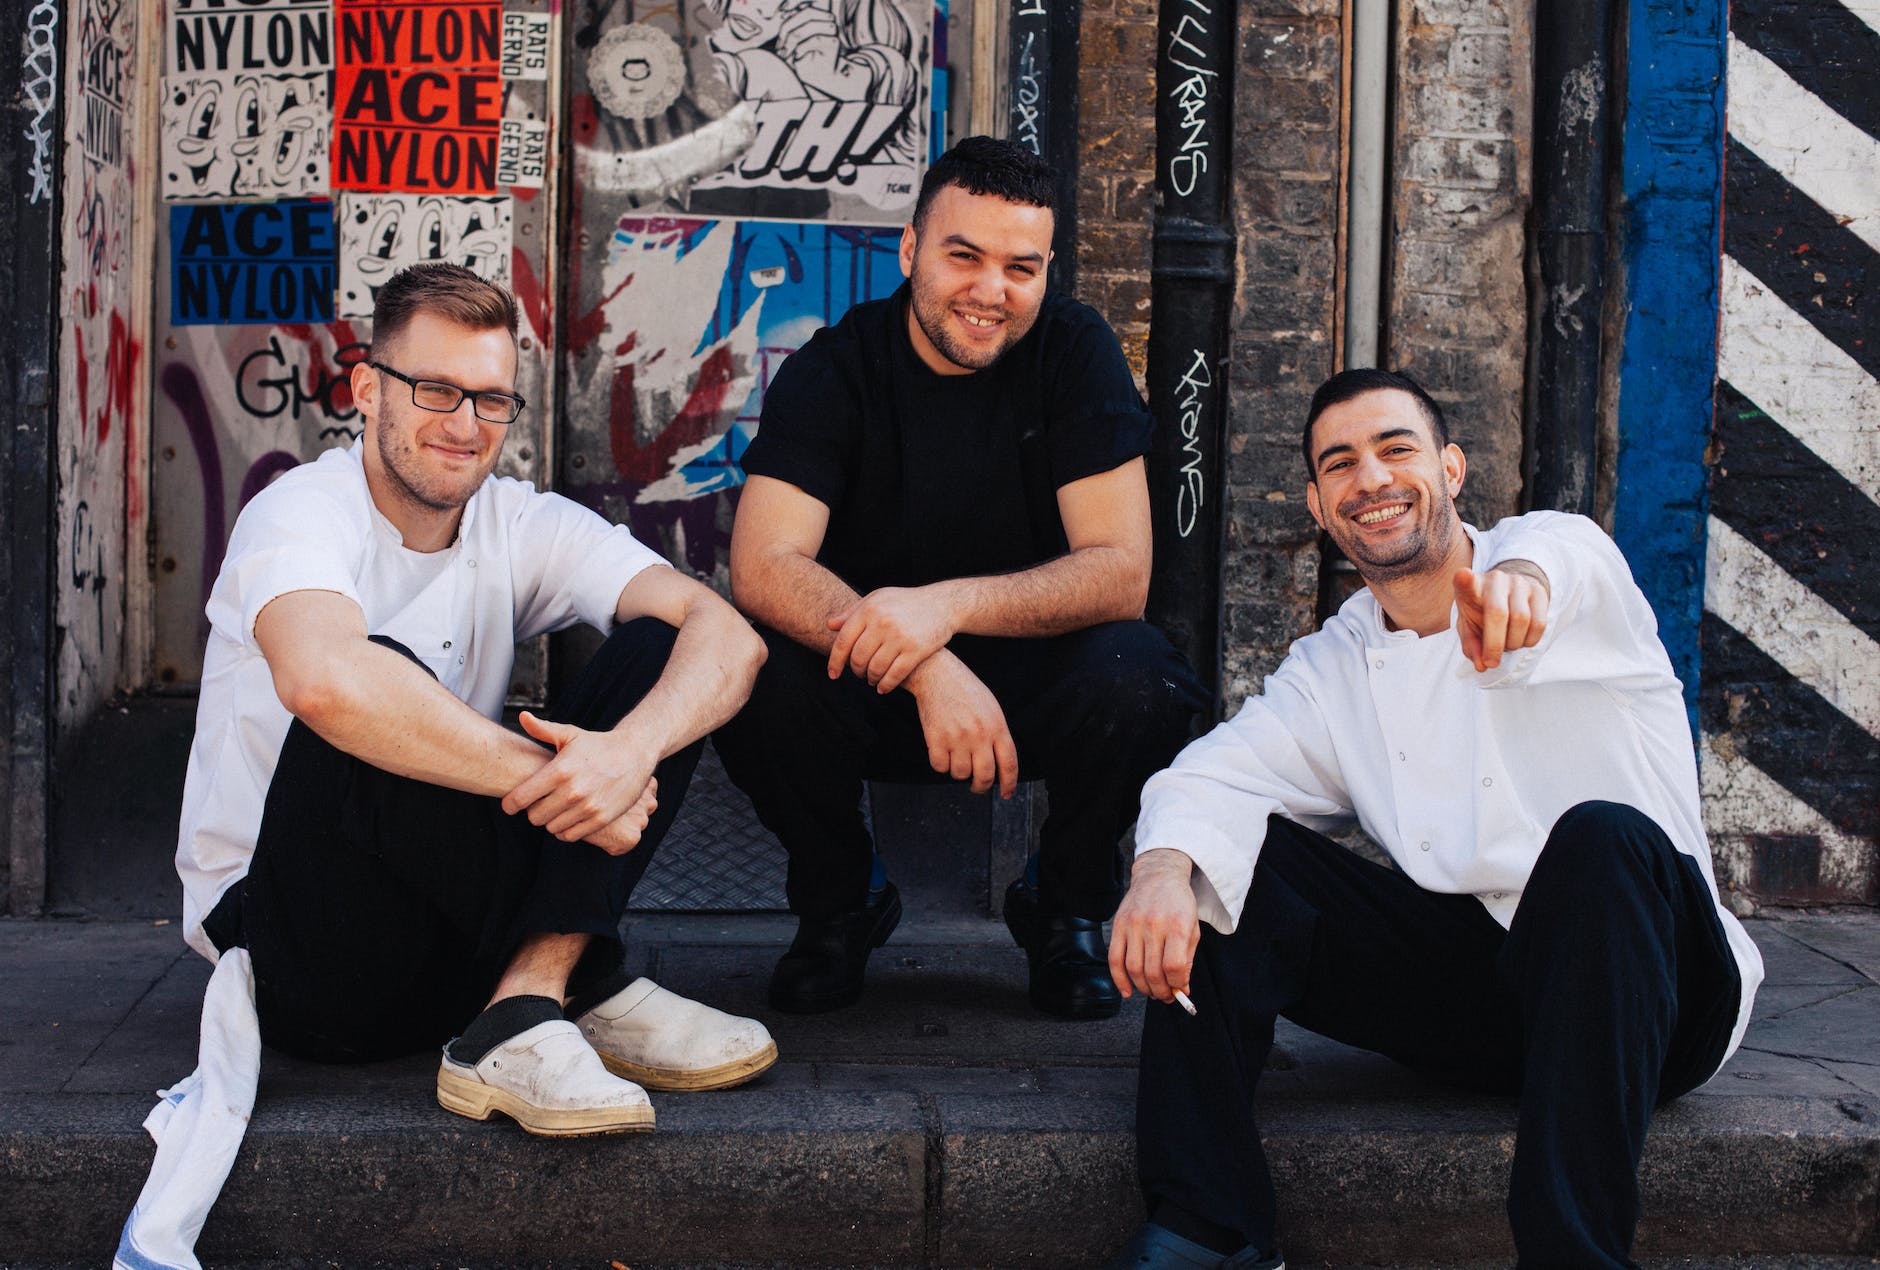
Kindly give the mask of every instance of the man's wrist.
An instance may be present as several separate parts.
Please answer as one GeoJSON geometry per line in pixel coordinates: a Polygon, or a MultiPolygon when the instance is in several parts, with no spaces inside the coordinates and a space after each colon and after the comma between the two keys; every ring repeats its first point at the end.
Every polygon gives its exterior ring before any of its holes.
{"type": "Polygon", "coordinates": [[[1132,867],[1132,876],[1140,876],[1145,873],[1162,874],[1176,874],[1185,880],[1192,876],[1194,865],[1192,858],[1177,848],[1153,848],[1136,855],[1132,867]]]}
{"type": "Polygon", "coordinates": [[[945,648],[941,648],[925,659],[903,679],[901,686],[918,700],[924,691],[936,681],[937,677],[943,674],[948,660],[958,661],[955,655],[945,648]]]}

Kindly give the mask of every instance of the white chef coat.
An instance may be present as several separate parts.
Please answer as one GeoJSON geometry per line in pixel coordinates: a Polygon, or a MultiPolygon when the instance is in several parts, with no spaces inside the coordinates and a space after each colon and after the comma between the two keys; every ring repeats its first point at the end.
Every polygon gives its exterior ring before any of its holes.
{"type": "Polygon", "coordinates": [[[216,956],[200,925],[227,887],[248,872],[266,794],[291,717],[275,693],[270,670],[254,638],[254,621],[268,603],[289,591],[320,590],[341,594],[360,604],[370,633],[395,639],[412,650],[451,692],[488,718],[498,719],[509,689],[516,642],[581,621],[610,632],[620,591],[642,568],[665,562],[626,531],[562,496],[536,492],[529,483],[491,476],[467,503],[455,542],[439,552],[421,553],[405,549],[399,532],[371,501],[360,442],[287,472],[242,509],[206,607],[209,626],[195,736],[188,761],[176,864],[185,886],[185,938],[205,956],[216,956]]]}
{"type": "Polygon", "coordinates": [[[1368,589],[1356,593],[1320,631],[1296,642],[1280,667],[1234,717],[1187,746],[1143,791],[1136,852],[1175,847],[1195,860],[1194,887],[1202,919],[1224,933],[1235,929],[1272,813],[1324,831],[1358,822],[1413,882],[1430,892],[1472,894],[1507,928],[1546,837],[1561,814],[1582,801],[1602,800],[1629,805],[1651,818],[1702,870],[1742,977],[1742,995],[1729,1052],[1740,1044],[1763,971],[1760,955],[1744,928],[1721,903],[1701,818],[1694,751],[1680,686],[1657,634],[1654,616],[1615,543],[1589,519],[1553,512],[1533,512],[1480,531],[1468,525],[1477,572],[1514,558],[1535,562],[1550,580],[1548,628],[1539,645],[1504,655],[1500,667],[1479,674],[1461,652],[1453,611],[1450,630],[1427,637],[1387,628],[1381,607],[1368,589]]]}

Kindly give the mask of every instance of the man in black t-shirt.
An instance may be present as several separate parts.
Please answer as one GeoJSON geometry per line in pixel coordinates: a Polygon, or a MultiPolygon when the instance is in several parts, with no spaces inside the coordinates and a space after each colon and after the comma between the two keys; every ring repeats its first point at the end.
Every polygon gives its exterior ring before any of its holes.
{"type": "Polygon", "coordinates": [[[717,740],[730,773],[789,852],[788,898],[800,931],[770,983],[771,1004],[792,1013],[836,1009],[860,998],[866,959],[899,922],[901,901],[874,854],[858,805],[862,779],[956,779],[1010,798],[1021,775],[1045,779],[1052,803],[1038,855],[1006,893],[1006,921],[1031,961],[1030,998],[1040,1009],[1070,1018],[1108,1018],[1121,1004],[1108,972],[1101,926],[1120,898],[1119,836],[1135,815],[1141,783],[1175,755],[1205,702],[1190,670],[1161,634],[1142,621],[1152,553],[1144,459],[1152,424],[1113,333],[1091,308],[1044,290],[1055,216],[1052,170],[1019,146],[980,136],[963,141],[930,168],[899,249],[906,284],[889,299],[861,304],[786,360],[765,395],[760,429],[743,459],[747,476],[730,547],[734,601],[761,626],[770,654],[748,708],[717,740]]]}

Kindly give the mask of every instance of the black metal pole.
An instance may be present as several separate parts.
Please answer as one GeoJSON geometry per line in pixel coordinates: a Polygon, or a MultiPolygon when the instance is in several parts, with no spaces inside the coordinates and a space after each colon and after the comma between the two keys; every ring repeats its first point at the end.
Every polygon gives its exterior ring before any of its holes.
{"type": "Polygon", "coordinates": [[[1007,136],[1048,161],[1057,173],[1058,198],[1049,281],[1054,290],[1073,290],[1076,271],[1076,204],[1078,173],[1078,78],[1080,58],[1081,0],[1014,0],[1008,32],[1010,93],[1007,136]]]}
{"type": "Polygon", "coordinates": [[[1235,0],[1162,0],[1158,17],[1156,191],[1152,276],[1152,320],[1147,353],[1149,403],[1158,425],[1148,463],[1156,555],[1148,613],[1190,661],[1220,711],[1227,383],[1235,239],[1228,212],[1232,122],[1232,71],[1236,35],[1235,0]]]}
{"type": "Polygon", "coordinates": [[[1537,9],[1535,40],[1534,226],[1529,254],[1530,298],[1527,477],[1524,503],[1529,507],[1590,513],[1594,506],[1601,371],[1601,327],[1605,292],[1607,176],[1611,144],[1614,26],[1620,0],[1586,0],[1582,4],[1543,3],[1537,9]]]}
{"type": "Polygon", "coordinates": [[[0,912],[27,915],[37,912],[44,900],[49,809],[53,639],[53,440],[56,411],[60,197],[63,124],[63,8],[46,0],[0,0],[0,28],[22,32],[22,57],[0,65],[0,184],[0,290],[11,302],[0,339],[0,540],[0,613],[0,709],[7,723],[0,736],[0,912]]]}

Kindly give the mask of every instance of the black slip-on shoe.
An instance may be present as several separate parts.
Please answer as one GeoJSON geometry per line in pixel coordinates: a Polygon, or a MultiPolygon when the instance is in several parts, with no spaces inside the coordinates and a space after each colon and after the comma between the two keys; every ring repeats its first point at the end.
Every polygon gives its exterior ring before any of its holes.
{"type": "Polygon", "coordinates": [[[862,994],[868,954],[886,942],[902,916],[902,905],[893,882],[888,882],[875,902],[825,919],[800,919],[798,932],[791,946],[777,964],[769,986],[769,1003],[780,1012],[803,1014],[825,1012],[853,1004],[862,994]]]}
{"type": "Polygon", "coordinates": [[[1110,974],[1101,921],[1041,912],[1035,894],[1019,879],[1007,888],[1004,910],[1005,920],[1015,941],[1027,954],[1029,965],[1029,999],[1038,1010],[1072,1020],[1099,1020],[1115,1016],[1121,1007],[1121,995],[1110,974]]]}
{"type": "Polygon", "coordinates": [[[1249,1247],[1232,1254],[1222,1254],[1153,1223],[1143,1223],[1129,1243],[1106,1265],[1105,1270],[1284,1270],[1284,1259],[1278,1255],[1263,1253],[1249,1247]]]}

